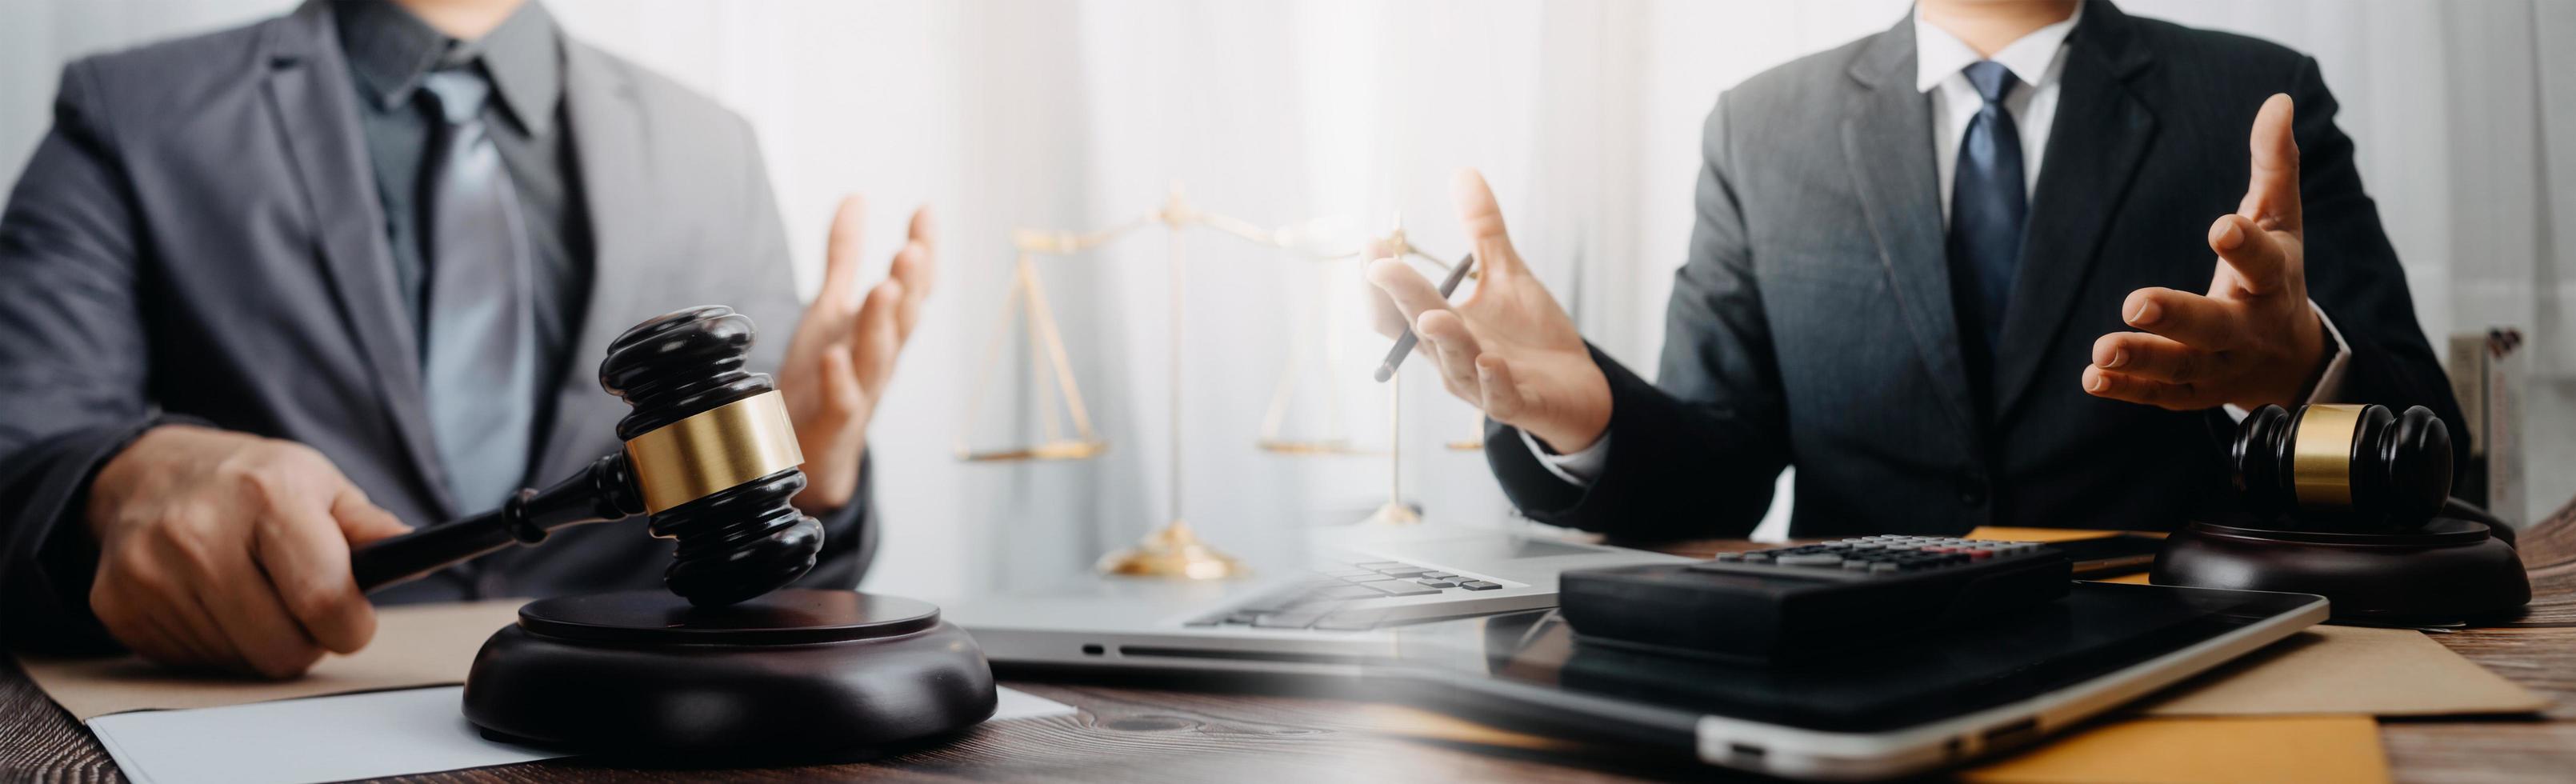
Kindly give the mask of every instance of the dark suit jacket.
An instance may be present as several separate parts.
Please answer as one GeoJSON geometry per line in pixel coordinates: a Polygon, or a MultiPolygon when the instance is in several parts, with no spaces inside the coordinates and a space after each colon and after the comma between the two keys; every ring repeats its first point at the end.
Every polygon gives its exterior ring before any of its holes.
{"type": "Polygon", "coordinates": [[[2457,406],[2418,325],[2401,270],[2355,167],[2352,141],[2333,124],[2337,106],[2310,58],[2269,42],[2128,16],[2096,0],[2070,35],[2059,106],[2029,212],[2023,252],[1991,370],[1972,379],[1954,315],[1930,125],[1930,97],[1917,90],[1912,23],[1768,71],[1723,94],[1707,120],[1689,259],[1676,275],[1658,384],[1650,384],[1596,351],[1615,395],[1606,466],[1588,490],[1555,478],[1508,432],[1492,432],[1487,453],[1509,496],[1535,520],[1637,537],[1744,536],[1764,514],[1781,468],[1797,466],[1792,533],[1805,536],[1874,532],[1957,534],[1980,524],[2161,530],[2232,505],[2221,455],[2231,424],[2219,411],[2180,413],[2091,397],[2079,385],[2095,338],[2126,328],[2117,311],[2129,291],[2148,286],[2205,291],[2216,259],[2204,242],[2211,221],[2236,209],[2249,176],[2248,129],[2267,95],[2288,92],[2296,101],[2310,298],[2334,321],[2352,351],[2340,395],[2346,401],[2429,406],[2461,433],[2457,406]]]}
{"type": "MultiPolygon", "coordinates": [[[[86,601],[96,551],[83,520],[88,480],[103,462],[151,424],[179,419],[303,443],[322,452],[376,503],[415,526],[470,514],[447,498],[425,411],[417,345],[397,296],[387,234],[328,2],[311,2],[285,18],[79,61],[64,69],[53,127],[27,165],[0,223],[0,510],[0,629],[22,643],[97,639],[86,601]]],[[[565,40],[566,110],[595,242],[594,288],[559,388],[556,421],[538,437],[529,480],[546,484],[619,447],[613,427],[627,407],[598,388],[595,369],[608,341],[639,320],[693,304],[728,304],[751,315],[762,329],[753,367],[774,367],[801,312],[773,196],[749,126],[707,98],[585,44],[565,40]]],[[[384,602],[658,586],[671,548],[630,521],[563,530],[540,548],[515,549],[376,595],[384,602]]],[[[873,548],[863,486],[859,507],[831,516],[823,561],[805,583],[855,586],[873,548]]]]}

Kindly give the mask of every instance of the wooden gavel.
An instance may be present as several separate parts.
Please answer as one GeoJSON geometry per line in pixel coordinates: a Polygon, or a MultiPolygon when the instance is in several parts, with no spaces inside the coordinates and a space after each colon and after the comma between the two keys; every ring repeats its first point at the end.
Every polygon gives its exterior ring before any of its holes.
{"type": "Polygon", "coordinates": [[[371,591],[514,545],[537,545],[554,529],[650,514],[649,534],[676,540],[674,561],[664,574],[667,588],[697,606],[727,606],[786,586],[812,569],[824,541],[823,527],[788,503],[806,484],[792,424],[771,376],[742,369],[756,330],[750,319],[723,306],[701,306],[664,315],[635,326],[613,341],[599,372],[602,387],[634,408],[617,426],[625,447],[544,490],[521,489],[497,509],[371,543],[352,551],[352,571],[361,590],[371,591]]]}
{"type": "Polygon", "coordinates": [[[2298,519],[2311,527],[2349,529],[2358,532],[2399,531],[2419,529],[2444,508],[2453,475],[2451,443],[2444,423],[2428,408],[2414,405],[2401,413],[2379,405],[2310,404],[2293,411],[2269,404],[2251,413],[2240,423],[2228,457],[2234,481],[2249,509],[2266,517],[2298,519]]]}

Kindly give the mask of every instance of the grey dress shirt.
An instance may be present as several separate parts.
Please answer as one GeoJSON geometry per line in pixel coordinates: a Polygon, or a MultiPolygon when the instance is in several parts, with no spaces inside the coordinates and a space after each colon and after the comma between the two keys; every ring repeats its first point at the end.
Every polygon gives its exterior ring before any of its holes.
{"type": "Polygon", "coordinates": [[[380,0],[343,2],[334,18],[359,97],[360,123],[384,210],[398,285],[415,335],[425,334],[426,268],[422,179],[434,118],[418,87],[424,75],[441,67],[479,66],[494,85],[497,98],[486,108],[494,142],[515,187],[534,254],[533,293],[539,376],[535,430],[541,434],[551,428],[553,393],[558,386],[585,309],[593,266],[590,231],[563,109],[564,69],[557,27],[540,4],[528,3],[479,41],[463,41],[446,36],[394,4],[380,0]]]}

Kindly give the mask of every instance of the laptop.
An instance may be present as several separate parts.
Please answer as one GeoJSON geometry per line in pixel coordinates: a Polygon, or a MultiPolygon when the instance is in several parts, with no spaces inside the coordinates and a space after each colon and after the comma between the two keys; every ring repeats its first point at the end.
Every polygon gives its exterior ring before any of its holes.
{"type": "Polygon", "coordinates": [[[1526,533],[1431,524],[1406,527],[1347,526],[1317,529],[1308,536],[1308,563],[1296,568],[1273,568],[1243,580],[1199,581],[1096,577],[1049,589],[996,593],[940,602],[944,618],[968,630],[994,664],[1071,668],[1357,675],[1360,665],[1395,654],[1391,630],[1416,623],[1556,606],[1558,574],[1568,570],[1643,564],[1689,562],[1687,558],[1526,533]]]}

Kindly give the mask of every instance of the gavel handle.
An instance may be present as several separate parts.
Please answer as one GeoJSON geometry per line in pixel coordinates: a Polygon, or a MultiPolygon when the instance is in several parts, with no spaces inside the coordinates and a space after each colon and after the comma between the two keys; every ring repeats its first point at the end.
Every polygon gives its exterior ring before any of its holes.
{"type": "Polygon", "coordinates": [[[635,487],[623,453],[601,457],[583,471],[542,491],[523,489],[497,509],[406,533],[356,548],[351,555],[352,573],[359,588],[366,592],[421,576],[516,544],[534,545],[544,540],[552,529],[619,519],[644,512],[640,493],[635,487]]]}
{"type": "Polygon", "coordinates": [[[371,543],[353,550],[351,557],[352,573],[360,589],[369,593],[381,587],[423,576],[447,566],[484,555],[519,543],[505,523],[507,504],[504,508],[417,530],[371,543]]]}

